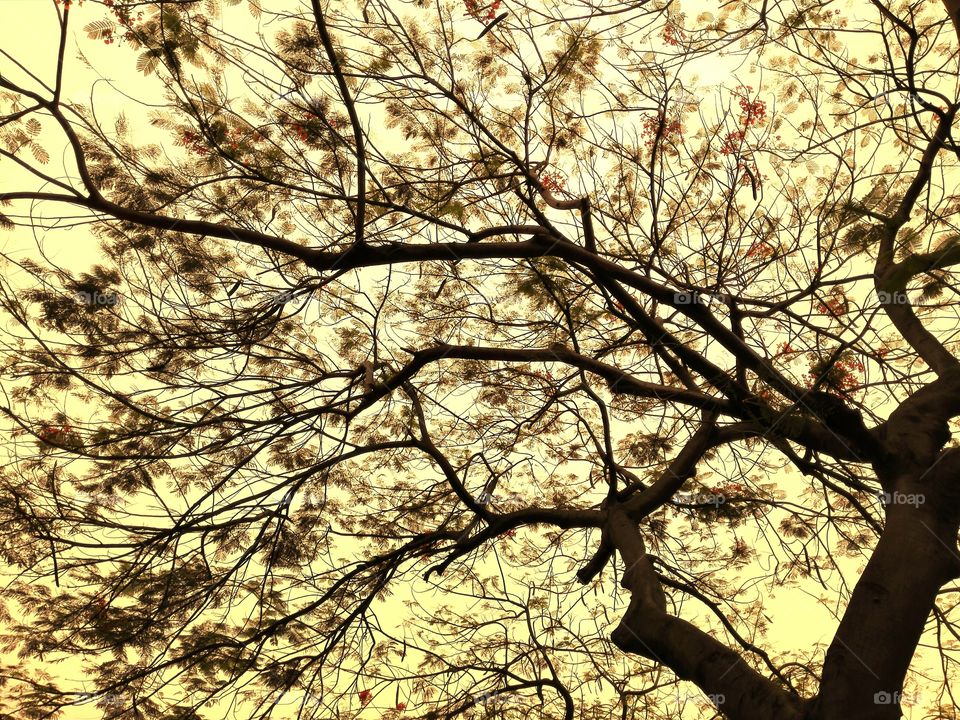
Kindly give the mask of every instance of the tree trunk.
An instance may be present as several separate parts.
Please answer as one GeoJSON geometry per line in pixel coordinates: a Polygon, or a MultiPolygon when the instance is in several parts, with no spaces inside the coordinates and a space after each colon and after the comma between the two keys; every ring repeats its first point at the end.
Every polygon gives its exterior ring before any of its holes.
{"type": "Polygon", "coordinates": [[[888,506],[886,524],[876,548],[855,588],[834,639],[826,655],[820,693],[811,708],[810,720],[881,720],[901,717],[900,704],[904,679],[940,588],[957,575],[960,564],[956,552],[957,525],[944,510],[953,504],[936,492],[935,478],[919,476],[895,484],[910,491],[896,493],[888,506]]]}

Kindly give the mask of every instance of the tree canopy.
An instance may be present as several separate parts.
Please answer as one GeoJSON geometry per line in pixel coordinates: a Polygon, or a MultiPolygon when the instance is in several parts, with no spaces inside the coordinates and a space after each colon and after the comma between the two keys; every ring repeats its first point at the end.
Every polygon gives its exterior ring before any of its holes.
{"type": "Polygon", "coordinates": [[[30,56],[0,48],[0,222],[8,239],[0,287],[3,448],[0,546],[7,579],[0,609],[2,718],[194,719],[201,718],[730,718],[737,720],[956,718],[960,497],[958,303],[960,145],[952,135],[960,105],[960,0],[724,3],[600,0],[363,0],[50,0],[30,56]]]}

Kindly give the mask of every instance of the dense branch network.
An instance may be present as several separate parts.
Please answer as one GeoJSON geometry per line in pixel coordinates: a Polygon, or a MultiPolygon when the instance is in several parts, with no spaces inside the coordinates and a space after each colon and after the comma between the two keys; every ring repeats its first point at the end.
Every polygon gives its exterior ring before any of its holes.
{"type": "MultiPolygon", "coordinates": [[[[103,2],[107,16],[83,27],[88,37],[137,56],[137,68],[164,85],[163,110],[105,129],[94,111],[68,100],[64,85],[72,18],[89,8],[57,3],[56,77],[46,83],[4,52],[0,157],[18,172],[0,221],[50,229],[76,211],[101,239],[105,260],[88,271],[4,256],[29,282],[4,277],[0,296],[10,324],[3,346],[10,463],[1,476],[4,559],[23,574],[10,596],[34,615],[10,630],[22,652],[85,657],[107,716],[190,718],[230,697],[250,717],[280,716],[292,696],[305,716],[360,716],[374,707],[394,718],[417,705],[428,718],[538,711],[538,717],[681,717],[655,693],[664,667],[731,718],[895,718],[900,708],[873,698],[901,692],[930,613],[952,633],[955,620],[936,600],[960,575],[956,543],[960,511],[951,423],[960,413],[952,270],[960,259],[948,178],[960,153],[951,133],[960,102],[951,91],[958,8],[874,1],[872,18],[849,15],[874,52],[870,60],[843,57],[848,12],[771,2],[690,19],[650,3],[572,7],[569,17],[522,5],[458,8],[312,2],[294,13],[249,6],[278,29],[249,35],[211,21],[196,3],[103,2]],[[800,579],[843,596],[833,643],[809,656],[766,652],[763,599],[744,600],[738,571],[774,588],[800,579]],[[718,113],[704,108],[688,67],[707,58],[759,58],[767,52],[757,91],[739,80],[718,94],[718,113]],[[876,110],[878,77],[911,98],[885,116],[876,110]],[[69,150],[70,172],[59,176],[43,168],[55,143],[69,150]],[[589,596],[630,594],[614,620],[589,596]],[[404,623],[390,624],[389,592],[408,602],[404,623]],[[905,160],[867,156],[893,137],[905,160]],[[852,592],[841,583],[857,558],[866,566],[852,592]],[[470,609],[423,599],[437,589],[470,609]],[[751,565],[765,542],[776,567],[751,565]],[[877,640],[893,624],[904,629],[895,640],[877,640]]],[[[50,717],[88,699],[81,691],[5,669],[24,717],[50,717]]],[[[956,674],[944,649],[944,694],[956,674]]]]}

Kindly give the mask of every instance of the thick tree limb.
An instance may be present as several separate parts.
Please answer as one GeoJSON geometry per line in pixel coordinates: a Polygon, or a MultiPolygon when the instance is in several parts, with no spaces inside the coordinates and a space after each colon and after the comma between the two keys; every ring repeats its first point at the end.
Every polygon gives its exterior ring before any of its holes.
{"type": "MultiPolygon", "coordinates": [[[[939,117],[937,127],[920,160],[920,166],[913,180],[908,187],[895,213],[885,225],[883,236],[880,242],[874,271],[876,291],[887,294],[901,293],[905,286],[906,280],[903,263],[898,266],[895,260],[895,243],[898,232],[909,220],[912,211],[921,194],[928,184],[932,175],[933,165],[940,150],[944,148],[956,112],[955,108],[939,117]]],[[[929,366],[939,375],[960,371],[960,363],[921,322],[908,302],[891,302],[882,302],[882,307],[901,335],[929,366]]]]}
{"type": "Polygon", "coordinates": [[[620,369],[563,347],[554,346],[542,349],[523,349],[469,346],[438,345],[421,350],[411,350],[414,358],[392,377],[386,379],[364,398],[353,412],[358,412],[368,407],[407,381],[429,363],[445,359],[480,360],[522,363],[539,362],[547,363],[559,362],[597,374],[607,380],[613,392],[678,402],[700,408],[731,413],[736,412],[729,402],[699,392],[665,386],[636,379],[620,369]]]}
{"type": "Polygon", "coordinates": [[[927,483],[919,484],[914,477],[908,485],[899,485],[900,492],[928,490],[924,503],[918,506],[902,503],[888,505],[886,525],[880,540],[854,590],[834,639],[826,655],[820,692],[815,704],[815,717],[861,720],[892,720],[900,717],[899,704],[877,704],[875,697],[892,697],[899,693],[938,591],[943,584],[960,575],[960,562],[956,551],[957,521],[945,522],[937,517],[935,496],[927,483]]]}
{"type": "Polygon", "coordinates": [[[620,584],[633,594],[630,604],[620,624],[611,637],[613,642],[624,651],[638,654],[667,666],[682,679],[692,681],[712,699],[726,716],[735,720],[800,720],[803,716],[805,701],[780,687],[751,668],[739,654],[688,622],[667,613],[662,588],[646,552],[643,541],[636,526],[623,509],[615,507],[609,511],[609,528],[611,540],[621,555],[627,569],[620,584]]]}

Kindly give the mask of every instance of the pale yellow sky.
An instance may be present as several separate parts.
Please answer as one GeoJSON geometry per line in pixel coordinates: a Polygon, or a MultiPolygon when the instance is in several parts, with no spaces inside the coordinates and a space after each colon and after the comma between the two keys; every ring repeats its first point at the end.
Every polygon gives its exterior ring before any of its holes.
{"type": "MultiPolygon", "coordinates": [[[[72,50],[67,53],[64,97],[71,102],[92,104],[104,120],[124,112],[134,127],[140,127],[151,142],[164,140],[158,131],[150,130],[144,109],[137,101],[149,102],[158,95],[159,83],[153,78],[144,78],[134,67],[133,54],[121,45],[106,45],[86,39],[82,26],[105,15],[103,9],[89,1],[73,10],[72,41],[82,48],[93,68],[85,68],[72,50]]],[[[829,644],[836,625],[830,614],[835,598],[818,598],[814,589],[788,587],[776,594],[760,587],[743,589],[746,600],[763,597],[772,622],[766,638],[759,643],[773,654],[803,654],[815,643],[829,644]]],[[[30,69],[47,79],[51,79],[57,38],[52,3],[45,0],[0,0],[0,47],[14,57],[28,60],[30,69]]],[[[0,249],[12,255],[30,257],[36,252],[35,240],[39,240],[50,259],[67,267],[84,268],[97,262],[96,240],[80,229],[51,230],[32,234],[20,229],[0,234],[0,249]]],[[[62,141],[51,131],[46,131],[44,144],[52,156],[48,168],[56,175],[68,175],[71,166],[62,141]]],[[[730,76],[730,67],[715,61],[703,61],[691,70],[699,76],[699,84],[705,91],[730,76]]],[[[789,470],[776,478],[764,478],[768,482],[775,482],[787,495],[798,494],[805,482],[789,470]]],[[[22,188],[23,173],[0,164],[0,191],[22,188]]],[[[400,621],[404,613],[402,602],[409,597],[401,588],[384,606],[383,616],[400,621]]],[[[77,662],[69,661],[46,669],[60,680],[77,682],[77,662]]],[[[96,720],[100,715],[89,706],[70,711],[66,720],[96,720]]],[[[230,22],[253,22],[243,7],[229,11],[230,22]]],[[[906,716],[912,720],[924,717],[918,708],[905,703],[906,716]]],[[[684,3],[684,7],[691,15],[710,3],[684,3]]],[[[845,561],[851,571],[848,578],[856,578],[855,562],[845,561]]],[[[610,606],[610,595],[592,600],[610,606]]],[[[703,623],[707,618],[698,608],[696,617],[703,623]]],[[[919,703],[931,700],[920,691],[919,703]]],[[[685,713],[683,717],[699,717],[699,713],[685,713]]],[[[376,716],[372,710],[365,715],[376,716]]]]}

